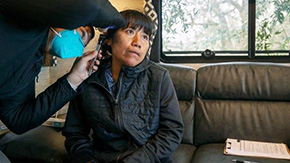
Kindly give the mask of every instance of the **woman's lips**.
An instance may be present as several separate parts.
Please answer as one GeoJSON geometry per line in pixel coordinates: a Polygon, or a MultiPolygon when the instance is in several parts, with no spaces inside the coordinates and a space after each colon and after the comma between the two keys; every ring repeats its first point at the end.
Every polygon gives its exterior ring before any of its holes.
{"type": "Polygon", "coordinates": [[[139,56],[140,56],[138,52],[134,51],[129,51],[129,53],[139,56]]]}

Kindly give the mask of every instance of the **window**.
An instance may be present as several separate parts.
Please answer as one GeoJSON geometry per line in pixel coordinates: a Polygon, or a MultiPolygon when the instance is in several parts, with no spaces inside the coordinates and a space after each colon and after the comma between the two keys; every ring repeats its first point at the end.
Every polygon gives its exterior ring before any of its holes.
{"type": "Polygon", "coordinates": [[[266,61],[289,62],[290,44],[290,0],[207,0],[162,0],[161,5],[161,28],[162,48],[161,59],[165,62],[209,62],[232,61],[238,61],[242,60],[249,61],[266,61]]]}

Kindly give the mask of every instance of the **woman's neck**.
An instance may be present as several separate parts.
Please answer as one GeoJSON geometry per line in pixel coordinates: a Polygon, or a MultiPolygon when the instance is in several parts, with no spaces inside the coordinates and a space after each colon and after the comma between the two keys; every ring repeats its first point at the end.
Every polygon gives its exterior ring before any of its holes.
{"type": "Polygon", "coordinates": [[[116,58],[115,60],[113,56],[112,61],[112,75],[115,83],[117,83],[119,75],[119,74],[121,70],[122,65],[118,62],[117,63],[116,58]]]}

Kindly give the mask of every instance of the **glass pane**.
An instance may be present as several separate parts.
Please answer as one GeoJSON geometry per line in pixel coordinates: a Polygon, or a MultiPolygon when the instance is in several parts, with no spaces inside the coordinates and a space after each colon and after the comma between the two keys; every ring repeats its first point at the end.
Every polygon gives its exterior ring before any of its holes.
{"type": "Polygon", "coordinates": [[[175,0],[162,0],[162,39],[163,51],[204,51],[205,49],[218,50],[247,50],[248,32],[248,0],[175,0]]]}
{"type": "Polygon", "coordinates": [[[257,0],[257,5],[256,19],[257,17],[256,26],[256,50],[290,50],[290,0],[257,0]]]}

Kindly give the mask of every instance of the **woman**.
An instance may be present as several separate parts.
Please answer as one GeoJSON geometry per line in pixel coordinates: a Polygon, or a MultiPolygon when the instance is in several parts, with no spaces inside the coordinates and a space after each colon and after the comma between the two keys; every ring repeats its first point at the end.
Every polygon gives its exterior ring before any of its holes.
{"type": "Polygon", "coordinates": [[[171,155],[178,146],[182,138],[183,132],[183,125],[179,106],[175,91],[167,70],[150,61],[146,56],[149,48],[149,41],[154,29],[152,22],[148,17],[137,11],[131,10],[121,12],[127,23],[122,29],[108,31],[106,44],[112,56],[102,61],[97,71],[84,82],[82,86],[85,90],[72,101],[71,101],[63,134],[66,138],[65,145],[72,162],[164,162],[173,162],[171,155]],[[93,134],[93,143],[90,142],[89,133],[92,128],[93,134]]]}

